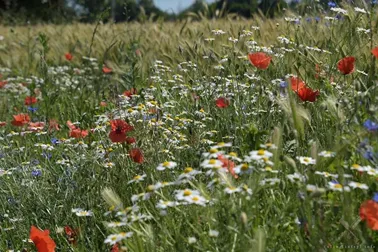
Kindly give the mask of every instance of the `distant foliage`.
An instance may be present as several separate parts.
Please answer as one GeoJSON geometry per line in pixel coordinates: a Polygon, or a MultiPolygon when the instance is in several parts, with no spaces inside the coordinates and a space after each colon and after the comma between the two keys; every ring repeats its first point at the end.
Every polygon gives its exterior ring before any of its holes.
{"type": "Polygon", "coordinates": [[[189,13],[202,13],[206,17],[214,17],[222,10],[222,15],[232,13],[248,18],[261,11],[265,16],[272,17],[283,9],[288,7],[286,1],[282,0],[268,0],[264,1],[252,0],[220,0],[208,5],[205,0],[197,0],[189,7],[178,14],[169,14],[157,8],[152,0],[29,0],[5,0],[0,2],[0,14],[2,23],[9,24],[30,22],[34,23],[41,22],[59,23],[75,21],[88,22],[95,22],[101,16],[104,22],[113,20],[117,22],[151,19],[156,20],[160,18],[167,20],[172,20],[186,18],[189,13]]]}

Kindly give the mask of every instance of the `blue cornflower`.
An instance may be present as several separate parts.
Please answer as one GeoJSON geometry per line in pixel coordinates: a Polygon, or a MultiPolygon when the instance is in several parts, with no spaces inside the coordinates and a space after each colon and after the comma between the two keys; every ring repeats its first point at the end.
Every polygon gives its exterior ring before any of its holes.
{"type": "Polygon", "coordinates": [[[52,144],[58,144],[61,142],[56,138],[52,138],[51,141],[52,144]]]}
{"type": "Polygon", "coordinates": [[[319,17],[315,17],[315,21],[318,22],[322,19],[319,17]]]}
{"type": "Polygon", "coordinates": [[[331,9],[332,8],[337,6],[338,5],[334,2],[330,1],[329,0],[328,5],[331,9]]]}
{"type": "Polygon", "coordinates": [[[286,88],[288,85],[289,84],[285,81],[281,81],[280,84],[281,89],[282,88],[286,88]]]}
{"type": "Polygon", "coordinates": [[[374,201],[377,203],[378,203],[378,193],[376,193],[378,192],[374,193],[374,195],[372,199],[374,201]]]}
{"type": "Polygon", "coordinates": [[[336,180],[332,180],[331,183],[336,184],[341,184],[336,180]]]}
{"type": "Polygon", "coordinates": [[[43,152],[42,155],[44,157],[47,159],[51,159],[52,155],[53,154],[49,153],[43,152]]]}
{"type": "Polygon", "coordinates": [[[42,175],[42,174],[41,170],[33,170],[31,173],[32,176],[34,177],[38,177],[42,175]]]}
{"type": "Polygon", "coordinates": [[[33,113],[37,111],[39,109],[36,107],[28,106],[27,108],[29,111],[33,113]]]}
{"type": "Polygon", "coordinates": [[[312,21],[311,17],[307,17],[306,20],[306,21],[310,23],[312,21]]]}
{"type": "Polygon", "coordinates": [[[369,119],[365,121],[363,125],[368,131],[377,131],[378,129],[378,123],[374,122],[369,119]]]}
{"type": "Polygon", "coordinates": [[[374,160],[375,154],[375,153],[369,150],[367,150],[363,155],[365,159],[373,161],[371,160],[374,160]]]}

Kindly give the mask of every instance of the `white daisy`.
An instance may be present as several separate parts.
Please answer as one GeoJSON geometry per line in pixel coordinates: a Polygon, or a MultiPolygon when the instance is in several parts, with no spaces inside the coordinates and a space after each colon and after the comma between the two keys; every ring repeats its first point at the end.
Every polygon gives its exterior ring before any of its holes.
{"type": "Polygon", "coordinates": [[[360,172],[364,172],[368,170],[369,170],[369,166],[362,166],[358,164],[353,164],[350,168],[350,169],[359,171],[360,172]]]}
{"type": "Polygon", "coordinates": [[[252,167],[247,164],[248,163],[244,163],[239,165],[234,168],[234,172],[237,174],[248,174],[252,172],[252,167]]]}
{"type": "Polygon", "coordinates": [[[80,209],[82,210],[78,211],[75,213],[76,215],[81,217],[86,216],[93,216],[93,212],[90,210],[84,210],[80,209]]]}
{"type": "Polygon", "coordinates": [[[166,162],[159,164],[157,168],[156,169],[160,171],[162,171],[166,169],[166,168],[171,169],[175,168],[177,165],[177,163],[175,162],[170,161],[166,161],[166,162]]]}
{"type": "Polygon", "coordinates": [[[187,197],[191,196],[195,195],[193,196],[198,196],[200,195],[199,191],[195,190],[187,189],[183,190],[176,190],[176,194],[175,196],[177,200],[183,200],[187,197]]]}
{"type": "Polygon", "coordinates": [[[316,171],[315,174],[323,176],[327,178],[329,177],[338,178],[338,175],[337,174],[333,174],[326,172],[322,172],[316,171]]]}
{"type": "Polygon", "coordinates": [[[167,201],[159,200],[159,201],[156,206],[156,208],[161,209],[165,209],[169,207],[173,207],[178,205],[178,202],[172,201],[167,201]]]}
{"type": "Polygon", "coordinates": [[[202,206],[206,206],[206,204],[207,200],[203,197],[199,195],[191,195],[189,196],[184,198],[185,201],[191,204],[201,205],[202,206]]]}
{"type": "Polygon", "coordinates": [[[216,158],[219,156],[217,155],[224,154],[224,151],[220,151],[216,148],[211,148],[209,151],[209,152],[202,153],[202,155],[204,158],[208,158],[213,159],[211,158],[216,158]]]}
{"type": "Polygon", "coordinates": [[[260,160],[266,158],[268,159],[269,158],[273,156],[273,154],[271,152],[262,149],[255,151],[251,151],[249,154],[249,158],[253,160],[260,160]]]}
{"type": "Polygon", "coordinates": [[[133,179],[128,182],[128,184],[130,184],[136,182],[136,183],[144,180],[144,178],[148,175],[144,174],[142,175],[136,175],[133,179]]]}
{"type": "Polygon", "coordinates": [[[300,162],[302,164],[307,165],[312,164],[316,164],[316,160],[310,157],[304,157],[300,156],[302,157],[297,157],[297,158],[300,162]]]}
{"type": "Polygon", "coordinates": [[[201,163],[201,167],[208,168],[218,168],[222,167],[223,163],[219,160],[215,159],[208,159],[210,160],[205,160],[201,163]]]}
{"type": "Polygon", "coordinates": [[[341,191],[339,192],[346,191],[350,191],[350,188],[348,186],[344,186],[336,182],[329,182],[328,184],[328,188],[334,191],[341,191]]]}
{"type": "Polygon", "coordinates": [[[238,193],[236,192],[240,192],[243,190],[239,187],[227,186],[229,187],[227,187],[224,189],[225,193],[229,194],[238,193]]]}
{"type": "Polygon", "coordinates": [[[122,232],[118,234],[113,234],[108,236],[105,240],[104,242],[109,244],[112,245],[113,245],[124,239],[131,237],[133,234],[133,232],[122,232]]]}
{"type": "Polygon", "coordinates": [[[365,184],[360,183],[352,181],[348,184],[351,188],[355,189],[358,188],[360,189],[367,190],[370,188],[365,184]]]}
{"type": "Polygon", "coordinates": [[[231,147],[232,145],[232,143],[231,142],[227,143],[223,142],[219,142],[218,144],[217,142],[217,145],[211,147],[211,149],[215,149],[227,147],[231,147]]]}

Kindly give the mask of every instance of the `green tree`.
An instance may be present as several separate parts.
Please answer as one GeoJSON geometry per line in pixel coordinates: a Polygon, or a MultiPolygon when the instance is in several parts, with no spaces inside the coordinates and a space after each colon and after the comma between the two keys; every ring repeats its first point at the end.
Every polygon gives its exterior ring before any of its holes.
{"type": "Polygon", "coordinates": [[[3,21],[14,22],[36,21],[53,22],[60,22],[72,19],[75,14],[73,10],[67,7],[66,0],[2,0],[0,3],[0,14],[3,21]]]}

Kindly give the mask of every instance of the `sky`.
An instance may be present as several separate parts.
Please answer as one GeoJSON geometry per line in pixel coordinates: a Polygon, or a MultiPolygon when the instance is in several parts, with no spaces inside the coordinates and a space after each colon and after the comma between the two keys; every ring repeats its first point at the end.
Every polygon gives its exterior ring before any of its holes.
{"type": "MultiPolygon", "coordinates": [[[[155,5],[162,10],[168,12],[172,12],[172,11],[176,13],[188,7],[196,1],[194,0],[154,0],[155,5]]],[[[208,4],[209,3],[215,2],[215,0],[207,0],[208,4]]]]}

